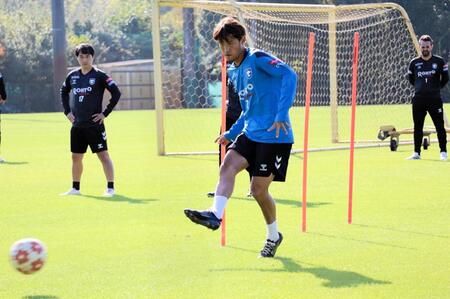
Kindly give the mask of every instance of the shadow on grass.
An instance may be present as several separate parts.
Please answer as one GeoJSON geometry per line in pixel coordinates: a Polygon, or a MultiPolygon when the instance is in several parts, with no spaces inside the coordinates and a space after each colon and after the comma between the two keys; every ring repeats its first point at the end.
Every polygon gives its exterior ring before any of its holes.
{"type": "Polygon", "coordinates": [[[130,204],[146,204],[149,202],[158,201],[158,199],[143,199],[133,198],[118,194],[117,194],[112,197],[99,196],[87,195],[82,195],[82,197],[95,199],[96,200],[106,201],[113,202],[127,202],[130,204]]]}
{"type": "Polygon", "coordinates": [[[30,296],[25,296],[21,298],[23,299],[56,299],[60,298],[56,296],[40,295],[34,295],[30,296]]]}
{"type": "MultiPolygon", "coordinates": [[[[287,205],[298,207],[302,207],[302,203],[300,200],[284,199],[278,198],[274,198],[276,204],[287,205]]],[[[316,208],[325,205],[329,205],[332,203],[328,202],[307,202],[307,207],[310,208],[316,208]]],[[[232,196],[232,198],[239,200],[251,201],[255,201],[256,200],[252,197],[238,197],[232,196]]]]}
{"type": "MultiPolygon", "coordinates": [[[[280,261],[280,267],[272,269],[262,268],[238,268],[218,269],[210,270],[219,272],[226,271],[250,271],[273,272],[301,273],[314,275],[317,278],[323,280],[322,285],[328,288],[340,288],[357,287],[361,285],[380,285],[391,284],[391,281],[386,281],[374,279],[356,272],[333,269],[322,266],[315,265],[304,263],[307,267],[291,258],[283,257],[274,257],[273,260],[280,261]]],[[[255,251],[231,246],[227,246],[227,248],[250,252],[256,253],[255,251]]],[[[266,259],[262,259],[263,262],[266,259]]]]}
{"type": "Polygon", "coordinates": [[[29,162],[23,161],[16,161],[18,162],[10,161],[2,161],[4,162],[0,162],[0,165],[4,164],[7,165],[20,165],[29,164],[29,162]]]}
{"type": "Polygon", "coordinates": [[[404,230],[390,227],[386,227],[374,225],[359,224],[353,223],[352,225],[363,227],[390,231],[397,232],[409,234],[413,234],[426,236],[433,237],[441,238],[450,239],[450,236],[446,235],[439,235],[430,233],[413,231],[408,230],[404,230]]]}
{"type": "Polygon", "coordinates": [[[368,240],[364,240],[346,237],[330,235],[320,233],[308,232],[308,234],[323,237],[335,239],[350,241],[361,243],[365,243],[375,245],[394,248],[412,250],[417,250],[417,248],[408,247],[395,245],[387,243],[372,241],[368,240]]]}

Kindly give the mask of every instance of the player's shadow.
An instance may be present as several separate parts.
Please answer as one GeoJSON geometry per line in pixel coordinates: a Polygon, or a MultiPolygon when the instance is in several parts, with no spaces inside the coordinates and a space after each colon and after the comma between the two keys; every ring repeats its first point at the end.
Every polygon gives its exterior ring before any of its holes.
{"type": "Polygon", "coordinates": [[[334,239],[344,240],[352,242],[365,243],[380,246],[396,248],[400,249],[413,250],[418,250],[415,248],[409,247],[396,245],[382,242],[373,241],[369,240],[365,240],[352,238],[339,236],[329,235],[321,233],[309,232],[308,234],[317,236],[322,237],[334,239]]]}
{"type": "MultiPolygon", "coordinates": [[[[351,271],[338,270],[312,264],[302,263],[309,266],[303,266],[298,262],[291,258],[285,257],[274,257],[273,260],[277,260],[281,262],[281,267],[271,269],[263,268],[237,268],[215,269],[210,271],[249,271],[272,272],[279,272],[300,273],[313,275],[317,278],[323,280],[322,285],[328,288],[340,288],[357,287],[361,285],[377,285],[392,284],[388,281],[379,280],[351,271]]],[[[255,251],[231,246],[226,247],[238,250],[257,253],[255,251]]]]}
{"type": "Polygon", "coordinates": [[[130,204],[146,204],[149,202],[158,201],[158,199],[143,199],[133,198],[118,194],[116,194],[112,197],[99,196],[89,195],[82,195],[83,197],[90,198],[97,200],[112,202],[126,202],[130,204]]]}
{"type": "Polygon", "coordinates": [[[2,161],[4,162],[0,162],[0,165],[4,164],[5,165],[20,165],[29,164],[29,162],[23,161],[16,161],[18,162],[10,161],[2,161]]]}
{"type": "Polygon", "coordinates": [[[33,295],[29,296],[25,296],[21,298],[23,299],[58,299],[60,298],[56,296],[40,295],[33,295]]]}
{"type": "MultiPolygon", "coordinates": [[[[276,204],[287,205],[298,207],[302,207],[302,203],[301,200],[284,199],[280,198],[274,198],[276,204]]],[[[307,202],[306,206],[308,207],[306,208],[316,208],[325,205],[329,205],[332,203],[328,202],[307,202]]],[[[237,197],[233,196],[232,198],[239,200],[251,201],[255,201],[256,200],[252,197],[237,197]]]]}
{"type": "Polygon", "coordinates": [[[400,233],[411,234],[421,235],[426,236],[440,238],[450,239],[450,235],[439,235],[425,232],[421,232],[409,230],[405,230],[392,227],[386,227],[374,225],[361,224],[353,223],[352,225],[365,228],[369,228],[383,230],[396,232],[400,233]]]}

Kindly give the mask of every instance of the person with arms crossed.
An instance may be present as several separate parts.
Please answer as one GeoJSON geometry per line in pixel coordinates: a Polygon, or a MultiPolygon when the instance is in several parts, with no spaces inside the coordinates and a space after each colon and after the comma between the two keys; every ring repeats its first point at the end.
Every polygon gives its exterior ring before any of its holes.
{"type": "Polygon", "coordinates": [[[272,181],[285,181],[290,153],[293,141],[293,132],[290,124],[289,111],[295,98],[297,77],[294,71],[287,65],[279,59],[263,51],[246,47],[246,30],[235,18],[226,17],[216,25],[213,36],[219,44],[223,54],[230,63],[227,73],[239,97],[242,109],[241,115],[234,125],[226,132],[217,138],[217,142],[221,144],[227,144],[232,141],[220,170],[220,175],[212,207],[208,210],[202,211],[188,209],[184,210],[185,215],[193,222],[214,230],[219,229],[227,201],[232,195],[236,175],[246,168],[252,176],[250,190],[260,207],[267,226],[267,239],[260,253],[260,257],[273,257],[283,238],[282,234],[278,231],[276,213],[276,204],[269,192],[269,187],[272,181]]]}
{"type": "MultiPolygon", "coordinates": [[[[0,72],[0,105],[1,105],[5,104],[7,97],[6,90],[2,74],[0,72]]],[[[1,145],[1,123],[0,124],[0,147],[1,145]]],[[[0,163],[6,162],[5,161],[1,156],[0,158],[0,163]]],[[[0,109],[0,115],[2,111],[0,109]]],[[[1,122],[1,118],[0,117],[0,122],[1,122]]]]}
{"type": "Polygon", "coordinates": [[[412,101],[412,109],[414,125],[414,153],[406,159],[411,160],[421,160],[421,147],[423,135],[423,129],[425,118],[428,111],[436,129],[440,150],[440,160],[445,161],[448,159],[446,146],[447,142],[446,137],[446,132],[444,124],[444,115],[443,104],[440,91],[449,80],[448,65],[440,56],[432,55],[433,41],[429,35],[422,35],[419,39],[419,44],[421,48],[421,56],[415,58],[409,63],[408,78],[410,83],[414,86],[415,92],[412,101]]]}
{"type": "Polygon", "coordinates": [[[75,52],[80,68],[76,69],[69,73],[61,89],[61,97],[64,113],[68,119],[72,123],[71,134],[72,170],[72,177],[73,181],[71,189],[61,195],[80,195],[80,181],[83,170],[83,157],[86,152],[88,145],[93,153],[96,153],[102,164],[107,181],[107,186],[104,196],[112,197],[115,193],[114,188],[114,171],[113,164],[108,152],[106,133],[104,124],[104,120],[112,111],[115,106],[118,102],[121,94],[119,89],[113,79],[97,68],[93,67],[94,51],[93,47],[88,44],[81,44],[76,47],[75,52]],[[102,105],[105,88],[112,94],[108,104],[104,110],[102,105]],[[69,94],[72,90],[73,96],[73,103],[72,108],[69,102],[69,94]]]}

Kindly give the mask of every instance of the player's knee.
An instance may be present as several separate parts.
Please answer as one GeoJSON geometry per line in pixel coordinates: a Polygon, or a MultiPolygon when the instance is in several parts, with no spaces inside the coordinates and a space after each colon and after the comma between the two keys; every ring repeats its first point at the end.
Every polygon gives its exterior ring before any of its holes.
{"type": "Polygon", "coordinates": [[[220,174],[221,176],[226,175],[236,175],[238,171],[237,171],[236,167],[235,167],[230,163],[223,163],[220,168],[220,174]]]}
{"type": "Polygon", "coordinates": [[[76,163],[77,162],[81,162],[83,158],[83,154],[73,153],[72,154],[72,161],[76,163]]]}
{"type": "Polygon", "coordinates": [[[268,189],[267,187],[260,184],[251,183],[250,190],[253,196],[253,197],[257,199],[266,195],[268,191],[268,189]]]}

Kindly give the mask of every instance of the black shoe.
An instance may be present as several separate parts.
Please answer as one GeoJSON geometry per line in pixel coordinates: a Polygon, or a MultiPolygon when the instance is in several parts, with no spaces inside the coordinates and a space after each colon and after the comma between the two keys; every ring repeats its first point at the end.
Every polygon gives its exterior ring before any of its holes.
{"type": "Polygon", "coordinates": [[[279,239],[276,241],[274,241],[267,239],[265,244],[263,248],[260,253],[260,257],[264,258],[269,257],[274,257],[277,249],[281,243],[283,239],[283,237],[282,235],[279,231],[279,239]]]}
{"type": "Polygon", "coordinates": [[[212,198],[215,196],[215,192],[208,192],[207,195],[207,197],[212,198]]]}
{"type": "Polygon", "coordinates": [[[216,230],[220,227],[221,221],[221,219],[218,219],[213,212],[209,211],[200,211],[188,209],[185,209],[184,212],[187,217],[193,222],[197,224],[199,224],[211,229],[212,230],[216,230]]]}

